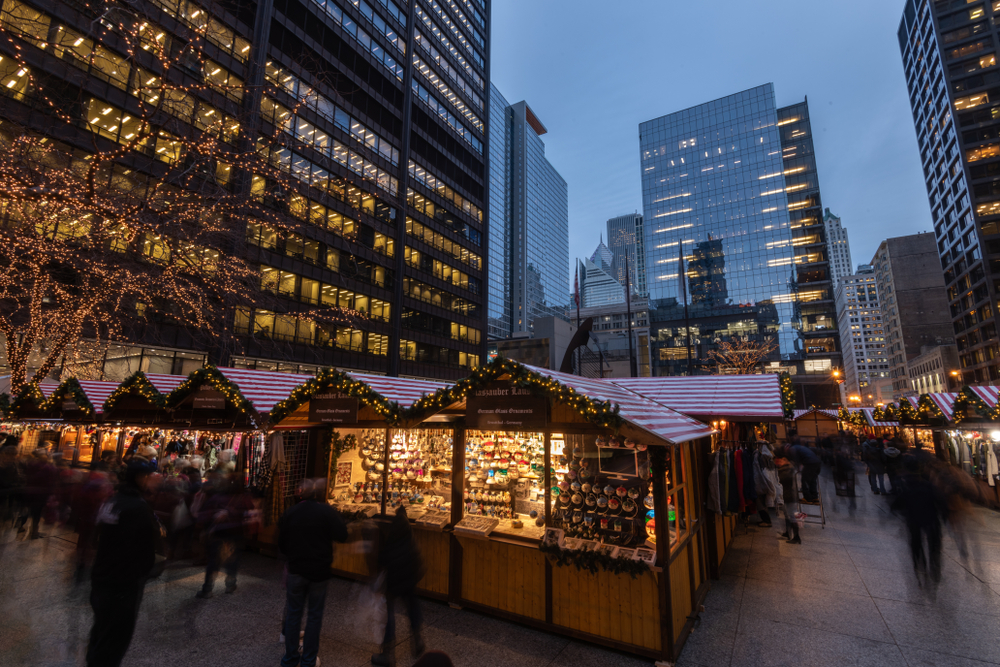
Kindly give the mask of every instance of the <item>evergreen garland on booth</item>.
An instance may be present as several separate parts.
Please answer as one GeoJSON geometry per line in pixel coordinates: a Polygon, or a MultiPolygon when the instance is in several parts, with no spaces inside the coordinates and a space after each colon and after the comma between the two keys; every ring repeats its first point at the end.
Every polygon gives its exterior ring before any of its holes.
{"type": "Polygon", "coordinates": [[[105,413],[111,411],[119,400],[123,397],[130,394],[137,394],[157,408],[165,407],[166,397],[158,391],[142,371],[138,371],[124,380],[105,401],[104,406],[105,413]]]}
{"type": "Polygon", "coordinates": [[[588,571],[595,574],[602,570],[618,575],[627,574],[635,580],[650,571],[648,565],[641,561],[620,557],[613,557],[591,550],[577,550],[563,549],[557,545],[540,545],[539,550],[543,553],[557,566],[561,567],[574,566],[581,571],[588,571]]]}
{"type": "Polygon", "coordinates": [[[1000,420],[1000,402],[997,408],[990,408],[981,397],[977,394],[969,387],[965,386],[959,392],[953,406],[953,411],[954,415],[953,420],[955,424],[958,424],[966,418],[966,412],[969,407],[973,408],[977,414],[987,420],[994,421],[1000,420]]]}
{"type": "Polygon", "coordinates": [[[79,410],[89,417],[94,416],[95,410],[76,378],[69,378],[61,383],[53,392],[51,396],[39,406],[43,411],[57,411],[61,410],[61,405],[63,401],[70,400],[76,404],[79,410]]]}
{"type": "Polygon", "coordinates": [[[10,403],[6,413],[9,418],[17,418],[20,411],[26,407],[29,403],[33,403],[39,410],[46,400],[44,395],[36,383],[32,382],[27,384],[18,392],[10,403]]]}
{"type": "Polygon", "coordinates": [[[948,421],[944,414],[933,400],[928,394],[922,394],[918,400],[918,412],[921,417],[929,422],[932,420],[945,423],[948,421]]]}
{"type": "Polygon", "coordinates": [[[779,380],[781,392],[783,412],[786,420],[790,420],[794,419],[795,400],[795,396],[793,383],[789,373],[784,372],[779,375],[779,380]]]}
{"type": "Polygon", "coordinates": [[[384,417],[388,425],[395,425],[398,421],[398,409],[395,403],[390,401],[363,382],[356,381],[347,374],[335,369],[325,369],[318,372],[316,376],[293,390],[289,397],[275,404],[270,412],[269,422],[273,425],[280,423],[299,407],[309,401],[314,394],[326,392],[335,392],[358,399],[384,417]]]}
{"type": "Polygon", "coordinates": [[[863,427],[869,426],[869,425],[866,417],[862,410],[850,411],[843,407],[838,409],[838,417],[840,420],[856,426],[863,427]]]}
{"type": "Polygon", "coordinates": [[[609,401],[594,400],[553,379],[531,371],[518,362],[497,356],[494,360],[453,385],[442,389],[417,401],[408,409],[400,412],[404,420],[419,420],[466,398],[469,393],[485,386],[505,375],[509,376],[512,384],[518,387],[530,389],[535,393],[549,399],[555,403],[562,403],[575,410],[592,424],[617,431],[626,421],[619,415],[620,407],[609,401]]]}
{"type": "Polygon", "coordinates": [[[243,413],[255,414],[255,410],[251,401],[244,397],[238,386],[226,378],[215,366],[208,365],[195,371],[185,381],[166,397],[165,404],[166,408],[176,408],[188,397],[197,391],[197,389],[206,384],[223,394],[228,402],[243,413]]]}

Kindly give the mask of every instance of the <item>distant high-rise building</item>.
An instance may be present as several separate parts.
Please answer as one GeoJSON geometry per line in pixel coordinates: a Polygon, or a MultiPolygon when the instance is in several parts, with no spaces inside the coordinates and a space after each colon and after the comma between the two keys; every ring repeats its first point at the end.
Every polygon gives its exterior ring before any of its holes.
{"type": "Polygon", "coordinates": [[[889,368],[886,353],[886,337],[882,318],[875,272],[871,265],[859,265],[855,274],[842,276],[836,291],[838,321],[844,364],[844,385],[847,403],[851,405],[875,405],[875,392],[872,386],[879,378],[889,377],[889,368]],[[852,401],[851,396],[856,396],[858,401],[852,401]]]}
{"type": "Polygon", "coordinates": [[[996,3],[917,0],[907,0],[898,32],[898,38],[933,222],[936,251],[940,257],[940,268],[927,270],[943,271],[952,324],[961,363],[964,384],[995,382],[1000,378],[1000,350],[997,333],[1000,257],[1000,143],[996,143],[1000,126],[1000,70],[997,65],[997,49],[1000,44],[1000,28],[996,3]]]}
{"type": "Polygon", "coordinates": [[[772,83],[640,124],[640,146],[647,283],[651,304],[651,325],[658,375],[687,373],[687,319],[690,323],[692,372],[708,372],[714,369],[708,353],[722,340],[746,339],[777,344],[767,369],[791,371],[796,382],[811,385],[815,391],[805,399],[821,405],[831,401],[824,394],[836,395],[829,375],[840,364],[839,341],[808,107],[805,102],[778,109],[772,83]],[[679,255],[682,249],[685,257],[682,277],[679,255]]]}
{"type": "Polygon", "coordinates": [[[614,256],[612,262],[612,273],[621,284],[625,286],[627,277],[630,283],[632,294],[640,296],[647,296],[643,223],[643,217],[639,212],[609,219],[607,223],[608,245],[614,256]],[[629,267],[626,273],[626,262],[629,267]]]}
{"type": "Polygon", "coordinates": [[[625,290],[623,285],[619,283],[613,274],[612,264],[614,256],[610,249],[605,245],[602,239],[595,251],[590,258],[579,262],[578,266],[581,300],[581,307],[591,308],[625,303],[625,290]]]}
{"type": "Polygon", "coordinates": [[[566,183],[545,156],[545,147],[541,138],[547,131],[525,101],[510,105],[495,86],[491,85],[489,141],[490,164],[489,229],[489,268],[490,282],[488,298],[489,334],[491,338],[508,338],[518,332],[531,332],[534,319],[552,316],[564,317],[569,283],[568,208],[568,189],[566,183]]]}
{"type": "Polygon", "coordinates": [[[891,238],[881,243],[871,262],[874,268],[885,333],[887,355],[894,399],[916,394],[911,385],[908,362],[925,352],[924,348],[936,345],[953,345],[955,341],[944,282],[940,272],[934,235],[929,232],[901,237],[891,238]]]}
{"type": "Polygon", "coordinates": [[[851,274],[853,267],[847,230],[843,228],[840,218],[832,214],[829,208],[826,208],[823,220],[825,230],[831,278],[835,288],[843,277],[851,274]]]}

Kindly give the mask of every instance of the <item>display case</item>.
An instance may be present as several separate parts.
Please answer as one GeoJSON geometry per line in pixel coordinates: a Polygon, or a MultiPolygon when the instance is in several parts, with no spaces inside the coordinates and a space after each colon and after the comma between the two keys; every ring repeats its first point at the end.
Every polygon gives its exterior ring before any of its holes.
{"type": "Polygon", "coordinates": [[[498,534],[540,540],[545,523],[544,488],[545,482],[545,434],[534,432],[508,432],[471,430],[466,433],[465,454],[465,484],[463,492],[463,516],[483,516],[497,519],[497,524],[492,530],[498,534]]]}

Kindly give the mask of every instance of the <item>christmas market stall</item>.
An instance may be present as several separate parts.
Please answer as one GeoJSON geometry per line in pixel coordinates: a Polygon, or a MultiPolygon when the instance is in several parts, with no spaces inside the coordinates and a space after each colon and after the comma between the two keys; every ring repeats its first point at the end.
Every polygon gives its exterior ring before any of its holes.
{"type": "Polygon", "coordinates": [[[105,446],[113,450],[118,440],[118,429],[102,428],[104,402],[119,386],[117,382],[84,380],[69,378],[60,383],[46,401],[45,406],[48,412],[59,417],[61,422],[60,437],[54,444],[53,451],[62,453],[64,459],[73,465],[90,466],[96,451],[98,459],[105,446]]]}
{"type": "Polygon", "coordinates": [[[674,661],[691,627],[699,604],[708,587],[707,536],[698,440],[712,437],[712,428],[606,380],[584,378],[525,365],[499,357],[454,385],[416,402],[402,417],[404,424],[452,424],[454,431],[449,598],[450,603],[660,660],[674,661]]]}
{"type": "Polygon", "coordinates": [[[4,416],[5,421],[0,426],[0,431],[8,435],[14,435],[18,440],[18,454],[27,454],[40,447],[51,448],[60,440],[63,426],[60,420],[52,414],[47,403],[48,399],[59,386],[58,382],[46,380],[36,383],[28,384],[10,397],[4,416]]]}
{"type": "MultiPolygon", "coordinates": [[[[427,572],[421,584],[425,594],[444,599],[447,594],[450,550],[449,537],[443,532],[450,520],[453,477],[452,459],[454,432],[450,424],[429,422],[405,428],[399,422],[399,410],[408,408],[417,400],[449,385],[426,380],[348,373],[327,368],[294,389],[286,399],[275,405],[270,414],[271,439],[283,438],[286,448],[291,433],[304,433],[314,443],[307,477],[327,477],[327,499],[351,519],[381,517],[394,513],[396,507],[406,503],[417,543],[424,555],[427,572]]],[[[336,550],[333,568],[339,575],[361,579],[370,575],[365,536],[360,535],[361,523],[354,523],[351,543],[336,550]]],[[[290,486],[284,493],[295,493],[290,486]]]]}
{"type": "Polygon", "coordinates": [[[825,438],[832,438],[838,434],[841,426],[841,420],[838,410],[811,408],[807,410],[796,409],[793,413],[793,422],[799,438],[804,442],[815,443],[825,438]]]}
{"type": "MultiPolygon", "coordinates": [[[[742,456],[758,456],[759,443],[766,441],[771,451],[783,429],[783,421],[791,416],[794,405],[794,392],[788,375],[768,374],[730,375],[616,378],[611,381],[662,405],[708,424],[718,431],[708,446],[696,454],[702,458],[700,465],[709,475],[718,474],[720,457],[732,457],[738,450],[742,456]]],[[[711,578],[719,578],[719,568],[736,529],[738,511],[712,504],[713,511],[708,513],[708,545],[711,578]]]]}
{"type": "Polygon", "coordinates": [[[838,416],[844,423],[860,428],[866,435],[890,438],[896,436],[901,424],[897,421],[884,419],[883,411],[873,407],[852,407],[840,409],[838,416]]]}
{"type": "Polygon", "coordinates": [[[941,435],[944,448],[950,462],[966,471],[976,483],[983,504],[993,507],[1000,507],[1000,482],[998,464],[1000,453],[1000,407],[998,403],[1000,388],[991,386],[966,386],[958,394],[954,404],[951,428],[944,430],[941,435]]]}

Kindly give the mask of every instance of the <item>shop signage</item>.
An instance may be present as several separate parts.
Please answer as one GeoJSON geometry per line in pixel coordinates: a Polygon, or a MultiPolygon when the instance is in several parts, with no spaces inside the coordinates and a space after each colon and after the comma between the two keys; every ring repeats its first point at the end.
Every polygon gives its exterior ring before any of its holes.
{"type": "Polygon", "coordinates": [[[79,409],[79,408],[76,402],[68,400],[62,402],[62,411],[74,411],[79,409]]]}
{"type": "Polygon", "coordinates": [[[316,394],[311,397],[309,405],[309,421],[317,423],[348,424],[356,424],[358,420],[358,414],[359,404],[358,399],[346,397],[339,394],[316,394]]]}
{"type": "Polygon", "coordinates": [[[474,390],[466,398],[466,428],[483,430],[540,431],[545,429],[547,421],[547,400],[532,395],[529,389],[518,387],[508,383],[500,383],[474,390]]]}
{"type": "Polygon", "coordinates": [[[219,391],[212,389],[201,389],[193,395],[193,409],[200,409],[225,410],[225,396],[219,391]]]}

